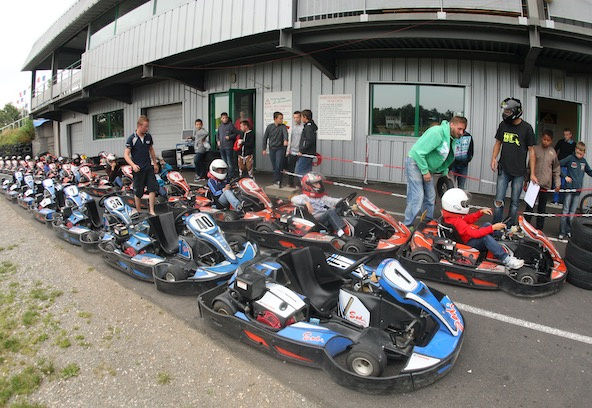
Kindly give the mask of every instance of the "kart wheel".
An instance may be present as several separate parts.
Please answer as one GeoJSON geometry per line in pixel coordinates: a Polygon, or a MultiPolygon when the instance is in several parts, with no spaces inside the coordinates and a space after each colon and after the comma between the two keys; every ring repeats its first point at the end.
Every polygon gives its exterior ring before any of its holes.
{"type": "Polygon", "coordinates": [[[592,213],[592,194],[587,194],[580,200],[579,207],[579,212],[583,214],[588,214],[592,213]]]}
{"type": "Polygon", "coordinates": [[[273,231],[273,229],[269,224],[265,223],[261,223],[257,225],[256,225],[254,229],[258,232],[263,233],[272,233],[273,231]]]}
{"type": "Polygon", "coordinates": [[[582,219],[576,218],[572,220],[572,235],[571,240],[581,248],[587,251],[592,252],[592,220],[588,219],[582,219]]]}
{"type": "Polygon", "coordinates": [[[106,242],[104,245],[104,249],[108,251],[115,251],[117,249],[116,246],[113,242],[106,242]]]}
{"type": "Polygon", "coordinates": [[[237,309],[225,299],[219,299],[214,301],[213,306],[213,310],[218,313],[224,315],[232,316],[236,313],[237,309]]]}
{"type": "Polygon", "coordinates": [[[343,246],[343,250],[344,252],[353,253],[360,253],[367,252],[367,250],[366,246],[363,241],[357,238],[350,238],[350,239],[346,241],[345,245],[343,246]]]}
{"type": "Polygon", "coordinates": [[[240,215],[235,211],[229,210],[230,211],[225,211],[223,216],[222,221],[228,222],[235,221],[240,219],[240,215]]]}
{"type": "Polygon", "coordinates": [[[515,279],[521,283],[527,285],[534,285],[538,282],[538,278],[537,274],[530,270],[526,269],[527,270],[522,270],[518,272],[515,279]]]}
{"type": "Polygon", "coordinates": [[[418,248],[420,249],[417,249],[411,253],[411,260],[421,263],[438,263],[439,259],[437,255],[432,252],[428,250],[423,248],[418,248]]]}
{"type": "Polygon", "coordinates": [[[442,176],[438,179],[437,184],[437,188],[436,186],[438,196],[441,198],[447,190],[455,187],[453,182],[449,177],[445,176],[442,176]]]}
{"type": "Polygon", "coordinates": [[[227,240],[232,249],[236,252],[238,252],[242,250],[247,242],[246,238],[241,235],[232,235],[227,238],[227,240]]]}
{"type": "Polygon", "coordinates": [[[346,359],[346,364],[348,369],[358,375],[364,377],[376,377],[380,376],[386,367],[387,360],[386,355],[380,347],[375,345],[368,345],[358,344],[352,348],[346,359]]]}
{"type": "Polygon", "coordinates": [[[571,264],[569,260],[566,260],[566,264],[568,272],[566,280],[573,285],[586,290],[592,290],[592,272],[579,268],[575,265],[571,264]]]}
{"type": "Polygon", "coordinates": [[[180,281],[187,280],[188,276],[188,272],[181,267],[177,265],[171,265],[168,269],[164,276],[165,281],[174,282],[180,281]]]}

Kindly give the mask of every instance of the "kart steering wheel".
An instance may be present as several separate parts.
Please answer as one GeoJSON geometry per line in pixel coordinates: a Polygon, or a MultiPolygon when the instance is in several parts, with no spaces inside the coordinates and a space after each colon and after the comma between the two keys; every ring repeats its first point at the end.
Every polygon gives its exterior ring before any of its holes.
{"type": "Polygon", "coordinates": [[[186,210],[181,212],[175,216],[174,221],[175,228],[178,230],[183,224],[183,217],[186,217],[193,213],[201,211],[197,208],[187,208],[186,210]]]}
{"type": "Polygon", "coordinates": [[[99,206],[104,207],[104,201],[108,198],[119,194],[119,191],[115,191],[106,194],[101,197],[98,203],[99,206]]]}
{"type": "Polygon", "coordinates": [[[349,203],[352,199],[356,197],[357,193],[357,192],[354,191],[345,197],[342,198],[336,203],[335,208],[337,209],[343,206],[346,202],[349,203]]]}

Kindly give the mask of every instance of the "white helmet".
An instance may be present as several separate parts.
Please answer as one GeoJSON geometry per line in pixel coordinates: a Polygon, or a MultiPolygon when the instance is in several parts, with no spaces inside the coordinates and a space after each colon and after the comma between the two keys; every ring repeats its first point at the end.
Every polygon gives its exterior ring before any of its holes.
{"type": "Polygon", "coordinates": [[[224,160],[220,159],[216,159],[211,162],[211,163],[209,167],[209,172],[215,177],[220,180],[224,180],[226,178],[228,170],[228,166],[224,160]]]}
{"type": "Polygon", "coordinates": [[[470,201],[470,195],[463,190],[459,188],[453,188],[446,191],[442,197],[442,209],[452,213],[463,214],[468,214],[469,210],[468,202],[470,201]]]}
{"type": "Polygon", "coordinates": [[[107,161],[110,162],[114,161],[118,158],[117,157],[115,154],[111,153],[107,155],[107,161]]]}
{"type": "Polygon", "coordinates": [[[30,155],[26,155],[28,156],[25,156],[25,161],[30,161],[31,160],[31,156],[30,155]]]}

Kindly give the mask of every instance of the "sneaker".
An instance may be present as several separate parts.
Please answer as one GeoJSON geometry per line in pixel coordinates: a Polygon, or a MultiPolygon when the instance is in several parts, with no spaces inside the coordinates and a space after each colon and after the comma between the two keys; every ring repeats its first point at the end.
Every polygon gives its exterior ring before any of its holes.
{"type": "Polygon", "coordinates": [[[281,188],[281,184],[278,180],[278,182],[273,182],[273,185],[277,187],[281,188]]]}
{"type": "Polygon", "coordinates": [[[504,264],[510,269],[519,269],[524,266],[524,260],[519,259],[512,256],[509,256],[505,259],[504,264]]]}
{"type": "Polygon", "coordinates": [[[559,240],[564,240],[565,236],[564,234],[559,234],[558,237],[559,240]]]}
{"type": "Polygon", "coordinates": [[[572,237],[571,232],[568,232],[567,235],[568,238],[571,238],[572,237]]]}

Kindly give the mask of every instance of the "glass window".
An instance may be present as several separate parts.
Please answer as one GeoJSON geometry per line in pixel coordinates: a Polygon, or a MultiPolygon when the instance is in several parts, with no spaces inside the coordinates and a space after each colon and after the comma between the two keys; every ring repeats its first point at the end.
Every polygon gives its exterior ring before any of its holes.
{"type": "Polygon", "coordinates": [[[371,84],[371,134],[382,135],[413,136],[419,136],[434,123],[439,123],[444,119],[449,120],[455,113],[464,114],[464,87],[455,86],[391,84],[371,84]]]}
{"type": "Polygon", "coordinates": [[[97,140],[111,138],[120,138],[124,136],[124,131],[123,110],[119,110],[111,112],[93,115],[93,140],[97,140]]]}
{"type": "Polygon", "coordinates": [[[135,25],[149,18],[152,14],[152,4],[147,0],[126,0],[118,6],[118,15],[116,25],[116,30],[118,34],[135,25]]]}
{"type": "Polygon", "coordinates": [[[115,28],[116,6],[102,15],[91,23],[91,32],[89,48],[97,45],[114,36],[115,32],[115,28]]]}
{"type": "Polygon", "coordinates": [[[193,0],[155,0],[156,2],[155,10],[154,14],[159,14],[165,11],[172,9],[181,5],[187,3],[191,2],[193,0]]]}

